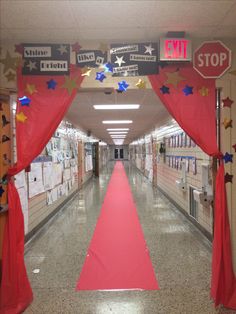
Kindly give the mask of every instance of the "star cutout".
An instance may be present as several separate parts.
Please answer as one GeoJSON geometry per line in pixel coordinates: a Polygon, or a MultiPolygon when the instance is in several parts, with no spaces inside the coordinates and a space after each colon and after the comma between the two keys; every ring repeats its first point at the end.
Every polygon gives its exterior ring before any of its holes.
{"type": "Polygon", "coordinates": [[[224,118],[224,120],[222,124],[224,125],[225,129],[226,129],[230,127],[232,128],[232,120],[230,119],[224,118]]]}
{"type": "Polygon", "coordinates": [[[100,50],[104,55],[108,50],[108,45],[104,43],[100,43],[99,48],[98,46],[98,50],[100,50]]]}
{"type": "Polygon", "coordinates": [[[6,56],[4,59],[0,59],[0,64],[1,62],[4,66],[3,72],[4,74],[8,72],[9,69],[10,71],[10,69],[14,71],[16,70],[17,66],[17,62],[18,58],[16,57],[11,57],[10,53],[8,52],[10,51],[7,51],[6,56]]]}
{"type": "Polygon", "coordinates": [[[4,134],[3,136],[2,134],[2,143],[9,141],[10,141],[10,138],[4,134]]]}
{"type": "Polygon", "coordinates": [[[204,97],[204,96],[208,96],[209,94],[209,89],[204,86],[202,86],[200,90],[199,88],[199,94],[204,97]]]}
{"type": "Polygon", "coordinates": [[[65,45],[59,45],[61,46],[57,49],[60,53],[62,55],[65,53],[67,53],[67,46],[65,45]]]}
{"type": "Polygon", "coordinates": [[[77,42],[76,43],[71,45],[72,47],[72,51],[76,52],[77,54],[79,52],[82,47],[83,46],[79,46],[81,45],[77,42]]]}
{"type": "Polygon", "coordinates": [[[225,175],[225,183],[231,182],[232,184],[233,175],[231,175],[227,172],[225,175]]]}
{"type": "Polygon", "coordinates": [[[126,91],[129,86],[129,84],[127,84],[127,82],[123,80],[124,81],[118,82],[118,87],[119,85],[118,91],[122,91],[120,92],[126,91]]]}
{"type": "Polygon", "coordinates": [[[186,97],[187,96],[191,94],[193,94],[193,93],[192,89],[193,91],[193,87],[186,85],[184,89],[182,90],[186,97]]]}
{"type": "Polygon", "coordinates": [[[224,99],[222,99],[223,105],[223,107],[227,107],[231,108],[231,104],[232,105],[234,101],[232,100],[228,97],[224,99]]]}
{"type": "Polygon", "coordinates": [[[55,90],[57,83],[54,79],[52,79],[46,82],[48,86],[48,89],[52,89],[55,90]]]}
{"type": "Polygon", "coordinates": [[[15,47],[15,52],[20,54],[23,55],[23,51],[24,49],[22,44],[16,44],[15,47]]]}
{"type": "Polygon", "coordinates": [[[18,98],[19,102],[20,100],[21,106],[28,106],[29,107],[31,101],[27,96],[22,96],[24,97],[18,98]]]}
{"type": "Polygon", "coordinates": [[[1,185],[0,187],[0,197],[2,197],[2,196],[5,191],[1,185]]]}
{"type": "Polygon", "coordinates": [[[100,82],[104,82],[103,81],[106,77],[104,73],[105,72],[97,72],[96,75],[96,80],[99,80],[100,82]]]}
{"type": "Polygon", "coordinates": [[[75,79],[71,79],[67,76],[65,76],[65,83],[60,87],[63,88],[67,89],[67,90],[69,94],[70,95],[71,95],[73,90],[78,87],[77,84],[76,80],[75,79]]]}
{"type": "Polygon", "coordinates": [[[32,61],[30,60],[27,66],[30,70],[31,72],[33,69],[37,70],[36,61],[32,61]]]}
{"type": "Polygon", "coordinates": [[[122,64],[125,63],[126,63],[123,59],[124,56],[118,57],[117,55],[116,58],[117,60],[113,63],[117,63],[119,66],[120,68],[122,64]]]}
{"type": "Polygon", "coordinates": [[[232,146],[234,149],[236,153],[236,144],[232,145],[232,146]]]}
{"type": "Polygon", "coordinates": [[[109,62],[103,65],[103,67],[105,72],[111,72],[112,74],[113,70],[113,64],[109,62]]]}
{"type": "Polygon", "coordinates": [[[29,84],[27,83],[25,91],[31,95],[37,92],[35,85],[36,84],[29,84]]]}
{"type": "Polygon", "coordinates": [[[187,79],[183,77],[181,76],[180,76],[178,71],[174,71],[176,72],[166,72],[166,74],[168,78],[165,83],[166,84],[171,84],[176,88],[180,82],[185,80],[187,79]]]}
{"type": "Polygon", "coordinates": [[[233,162],[233,154],[229,154],[227,151],[223,157],[223,158],[225,162],[225,163],[232,162],[233,162]]]}
{"type": "Polygon", "coordinates": [[[25,122],[27,118],[23,112],[19,112],[21,113],[16,114],[16,120],[23,123],[25,122]]]}
{"type": "Polygon", "coordinates": [[[8,82],[13,81],[15,81],[16,75],[14,73],[10,72],[7,74],[5,74],[6,79],[7,77],[8,82]]]}
{"type": "Polygon", "coordinates": [[[4,127],[8,124],[10,124],[10,121],[8,121],[5,115],[2,115],[2,127],[4,127]]]}
{"type": "Polygon", "coordinates": [[[164,85],[160,88],[160,89],[163,95],[164,94],[170,94],[169,89],[170,88],[164,85]]]}
{"type": "Polygon", "coordinates": [[[152,51],[156,49],[152,48],[151,44],[147,45],[149,46],[144,46],[146,50],[145,51],[144,53],[147,54],[145,53],[150,53],[148,54],[152,55],[152,51]]]}
{"type": "Polygon", "coordinates": [[[146,82],[144,80],[140,79],[139,79],[137,83],[135,85],[140,89],[145,89],[146,87],[146,82]]]}
{"type": "Polygon", "coordinates": [[[92,69],[86,66],[82,68],[81,71],[81,76],[90,76],[92,69]]]}

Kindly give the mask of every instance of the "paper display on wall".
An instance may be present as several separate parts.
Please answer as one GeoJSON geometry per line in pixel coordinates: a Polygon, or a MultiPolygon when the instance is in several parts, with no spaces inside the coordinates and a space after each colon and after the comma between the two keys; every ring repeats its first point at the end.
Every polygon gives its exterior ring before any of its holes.
{"type": "Polygon", "coordinates": [[[92,156],[93,155],[87,155],[85,159],[85,171],[87,172],[93,169],[92,156]]]}
{"type": "Polygon", "coordinates": [[[63,180],[64,182],[71,179],[71,170],[69,167],[68,169],[64,169],[63,174],[63,180]]]}
{"type": "Polygon", "coordinates": [[[54,186],[55,186],[62,183],[62,165],[60,164],[53,164],[53,182],[54,186]]]}
{"type": "Polygon", "coordinates": [[[22,187],[18,189],[19,196],[21,204],[23,214],[24,218],[24,227],[25,235],[28,231],[28,201],[27,192],[25,187],[22,187]]]}
{"type": "Polygon", "coordinates": [[[44,192],[45,191],[43,183],[42,167],[42,163],[32,163],[31,166],[31,170],[29,173],[29,198],[31,198],[34,196],[44,192]]]}
{"type": "Polygon", "coordinates": [[[18,190],[20,187],[24,187],[26,186],[25,171],[26,170],[22,170],[22,171],[18,173],[18,174],[14,176],[15,180],[15,185],[18,190]]]}
{"type": "Polygon", "coordinates": [[[45,191],[48,190],[52,189],[54,187],[53,180],[53,166],[52,162],[44,162],[43,167],[43,179],[44,187],[45,191]]]}

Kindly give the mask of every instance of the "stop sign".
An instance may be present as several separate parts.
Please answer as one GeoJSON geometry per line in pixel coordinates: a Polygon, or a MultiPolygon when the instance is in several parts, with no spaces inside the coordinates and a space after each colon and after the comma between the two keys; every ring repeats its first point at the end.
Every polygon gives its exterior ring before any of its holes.
{"type": "Polygon", "coordinates": [[[201,46],[197,48],[194,52],[193,65],[194,69],[204,78],[217,78],[223,75],[231,66],[231,50],[226,47],[221,41],[208,41],[210,42],[205,42],[201,44],[201,46]]]}

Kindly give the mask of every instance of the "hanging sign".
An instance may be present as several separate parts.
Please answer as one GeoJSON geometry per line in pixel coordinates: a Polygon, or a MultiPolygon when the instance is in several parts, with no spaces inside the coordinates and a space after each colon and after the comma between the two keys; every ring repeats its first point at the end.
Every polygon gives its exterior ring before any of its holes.
{"type": "Polygon", "coordinates": [[[192,49],[191,40],[184,38],[161,38],[160,41],[160,61],[191,61],[192,59],[192,49]]]}
{"type": "Polygon", "coordinates": [[[69,72],[70,58],[70,45],[66,44],[23,44],[23,54],[24,64],[22,70],[22,75],[68,75],[70,71],[69,72]]]}
{"type": "Polygon", "coordinates": [[[98,50],[81,50],[77,53],[76,57],[76,61],[77,65],[78,66],[82,68],[86,66],[88,67],[95,68],[107,63],[107,52],[103,53],[102,51],[98,50]]]}
{"type": "Polygon", "coordinates": [[[193,67],[202,77],[207,78],[217,78],[223,75],[231,66],[231,50],[227,47],[220,41],[209,41],[202,44],[195,50],[193,60],[193,67]]]}
{"type": "Polygon", "coordinates": [[[112,44],[110,49],[111,61],[113,65],[113,76],[138,76],[156,74],[158,73],[158,52],[157,43],[139,43],[137,44],[112,44]]]}

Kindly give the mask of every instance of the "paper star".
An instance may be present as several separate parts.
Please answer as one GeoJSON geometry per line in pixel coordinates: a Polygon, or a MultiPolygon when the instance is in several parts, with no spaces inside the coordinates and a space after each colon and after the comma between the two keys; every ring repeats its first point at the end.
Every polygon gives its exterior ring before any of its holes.
{"type": "Polygon", "coordinates": [[[232,146],[234,149],[236,153],[236,144],[232,145],[232,146]]]}
{"type": "Polygon", "coordinates": [[[5,191],[1,185],[0,187],[0,197],[2,197],[2,196],[5,191]]]}
{"type": "Polygon", "coordinates": [[[146,87],[146,82],[141,79],[139,79],[137,83],[135,85],[140,89],[145,89],[146,87]]]}
{"type": "Polygon", "coordinates": [[[71,95],[73,90],[76,88],[77,88],[77,83],[75,79],[71,79],[67,76],[65,76],[65,83],[60,87],[63,88],[67,89],[67,90],[69,94],[70,95],[71,95]]]}
{"type": "Polygon", "coordinates": [[[227,172],[225,175],[225,183],[231,182],[232,184],[233,175],[231,175],[227,172]]]}
{"type": "Polygon", "coordinates": [[[228,72],[233,75],[236,75],[236,70],[234,70],[232,71],[228,72]]]}
{"type": "Polygon", "coordinates": [[[37,70],[36,61],[32,61],[30,60],[27,66],[30,70],[31,72],[33,69],[37,70]]]}
{"type": "Polygon", "coordinates": [[[223,107],[227,107],[231,108],[231,104],[232,105],[234,101],[232,100],[228,97],[224,99],[222,99],[223,105],[223,107]]]}
{"type": "Polygon", "coordinates": [[[29,84],[27,83],[25,91],[31,95],[37,92],[35,85],[36,84],[29,84]]]}
{"type": "Polygon", "coordinates": [[[82,68],[81,71],[81,76],[90,76],[92,69],[86,66],[82,68]]]}
{"type": "Polygon", "coordinates": [[[8,121],[5,115],[2,115],[2,127],[5,127],[8,123],[9,125],[10,121],[8,121]]]}
{"type": "Polygon", "coordinates": [[[160,88],[160,89],[163,95],[164,94],[170,94],[169,89],[170,88],[164,85],[160,88]]]}
{"type": "Polygon", "coordinates": [[[127,90],[127,89],[129,85],[128,83],[127,85],[127,82],[123,80],[124,81],[118,82],[118,86],[119,86],[118,90],[122,92],[127,90]]]}
{"type": "Polygon", "coordinates": [[[10,138],[4,134],[3,136],[2,134],[2,143],[9,141],[10,141],[10,138]]]}
{"type": "Polygon", "coordinates": [[[4,74],[8,72],[9,69],[10,71],[10,69],[14,71],[16,70],[17,66],[17,62],[18,58],[14,57],[11,57],[10,53],[7,50],[6,57],[4,59],[0,59],[0,64],[1,62],[4,66],[3,72],[4,74]]]}
{"type": "Polygon", "coordinates": [[[20,100],[21,106],[28,106],[29,107],[31,101],[27,96],[22,96],[24,97],[18,98],[19,102],[20,100]]]}
{"type": "Polygon", "coordinates": [[[120,68],[122,64],[125,63],[126,63],[123,59],[124,56],[118,57],[117,55],[116,58],[117,60],[113,63],[117,63],[119,66],[120,68]]]}
{"type": "Polygon", "coordinates": [[[167,84],[171,84],[176,88],[178,86],[179,82],[186,80],[184,77],[180,76],[178,71],[174,71],[176,72],[166,72],[166,74],[168,78],[166,82],[164,83],[167,84]]]}
{"type": "Polygon", "coordinates": [[[209,89],[204,86],[202,86],[200,90],[199,88],[199,94],[202,96],[208,96],[209,94],[209,89]]]}
{"type": "Polygon", "coordinates": [[[54,79],[52,79],[46,82],[48,86],[48,89],[52,89],[55,90],[57,83],[54,79]]]}
{"type": "Polygon", "coordinates": [[[83,46],[79,46],[81,45],[77,42],[76,43],[71,45],[72,47],[72,51],[76,52],[77,54],[79,52],[82,47],[83,46]]]}
{"type": "Polygon", "coordinates": [[[19,54],[23,55],[23,51],[24,49],[22,44],[16,44],[15,47],[15,52],[19,53],[19,54]]]}
{"type": "Polygon", "coordinates": [[[98,50],[100,50],[104,55],[108,50],[108,45],[104,43],[100,43],[99,48],[98,46],[98,50]]]}
{"type": "Polygon", "coordinates": [[[193,93],[192,89],[193,91],[193,87],[186,85],[184,89],[182,89],[182,90],[186,97],[187,96],[191,94],[193,94],[193,93]]]}
{"type": "Polygon", "coordinates": [[[224,118],[224,120],[222,124],[224,125],[225,129],[226,129],[230,127],[232,128],[232,120],[230,119],[224,118]]]}
{"type": "Polygon", "coordinates": [[[97,72],[96,74],[96,78],[94,79],[101,81],[99,82],[103,82],[103,81],[106,77],[104,73],[105,72],[97,72]]]}
{"type": "Polygon", "coordinates": [[[146,50],[145,51],[144,53],[147,54],[145,53],[150,53],[148,54],[152,55],[152,51],[156,49],[152,48],[151,44],[148,45],[150,46],[144,46],[146,50]]]}
{"type": "Polygon", "coordinates": [[[23,123],[25,122],[27,118],[23,112],[19,112],[21,113],[16,114],[16,120],[23,123]]]}
{"type": "Polygon", "coordinates": [[[61,46],[57,49],[60,53],[62,55],[65,53],[67,53],[67,46],[65,45],[59,45],[61,46]]]}
{"type": "Polygon", "coordinates": [[[225,162],[225,163],[232,162],[233,162],[232,158],[233,160],[233,154],[229,154],[227,151],[224,156],[223,157],[223,158],[225,162]]]}
{"type": "Polygon", "coordinates": [[[113,64],[109,62],[103,65],[103,67],[105,72],[111,72],[112,74],[113,70],[113,64]]]}
{"type": "Polygon", "coordinates": [[[15,81],[16,75],[14,73],[10,72],[7,74],[5,74],[6,79],[7,77],[8,82],[13,81],[15,81]]]}

